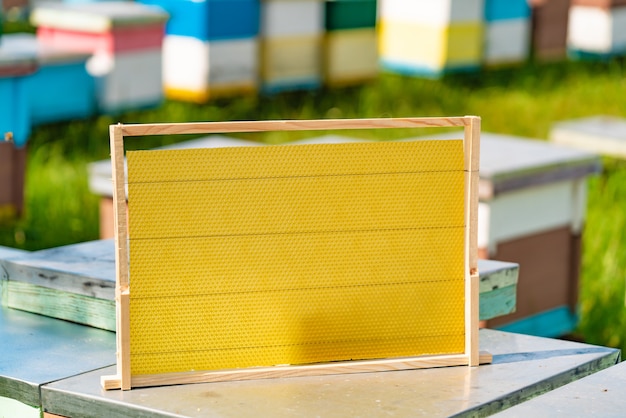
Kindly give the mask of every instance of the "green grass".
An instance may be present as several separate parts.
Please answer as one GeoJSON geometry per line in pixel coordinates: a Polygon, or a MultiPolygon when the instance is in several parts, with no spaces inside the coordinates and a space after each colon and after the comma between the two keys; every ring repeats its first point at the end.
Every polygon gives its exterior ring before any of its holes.
{"type": "MultiPolygon", "coordinates": [[[[98,199],[89,192],[87,185],[87,162],[109,158],[108,124],[117,123],[325,118],[477,115],[482,117],[484,131],[546,139],[554,121],[601,114],[626,117],[626,74],[624,60],[600,63],[585,62],[531,63],[519,68],[490,70],[477,74],[455,75],[439,80],[415,79],[385,73],[376,81],[361,87],[288,94],[272,97],[248,97],[212,102],[203,106],[169,101],[159,108],[114,116],[100,116],[87,120],[36,127],[30,140],[26,190],[26,209],[23,219],[0,225],[0,244],[33,250],[98,238],[98,199]]],[[[587,226],[585,231],[581,283],[581,320],[578,332],[588,342],[626,349],[626,309],[624,304],[626,269],[626,242],[623,237],[626,224],[626,163],[607,159],[604,174],[590,179],[587,226]]],[[[188,138],[161,138],[133,139],[130,148],[149,148],[188,138]]],[[[294,139],[283,132],[255,138],[272,144],[294,139]]],[[[406,130],[372,134],[378,139],[395,138],[412,134],[406,130]]],[[[350,132],[359,135],[371,135],[363,132],[350,132]]]]}
{"type": "Polygon", "coordinates": [[[625,304],[626,256],[626,161],[606,160],[603,175],[590,179],[587,225],[584,236],[582,269],[581,304],[581,320],[579,326],[579,332],[587,342],[626,349],[626,308],[625,304]]]}

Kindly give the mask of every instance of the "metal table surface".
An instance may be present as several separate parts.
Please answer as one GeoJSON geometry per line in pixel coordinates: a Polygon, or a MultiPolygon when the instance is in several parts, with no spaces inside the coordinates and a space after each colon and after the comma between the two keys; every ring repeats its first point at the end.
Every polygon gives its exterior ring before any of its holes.
{"type": "Polygon", "coordinates": [[[67,377],[115,364],[115,337],[114,333],[12,309],[0,307],[0,397],[10,398],[31,406],[40,407],[40,389],[41,385],[67,377]]]}
{"type": "Polygon", "coordinates": [[[322,416],[326,417],[397,416],[486,416],[615,364],[620,356],[619,350],[566,341],[514,334],[491,330],[480,330],[480,348],[493,353],[493,364],[475,368],[461,367],[325,376],[198,384],[135,389],[128,391],[104,391],[100,385],[100,376],[114,373],[114,368],[94,371],[42,386],[43,409],[50,413],[74,417],[201,417],[212,416],[255,417],[264,416],[281,417],[322,416]]]}
{"type": "Polygon", "coordinates": [[[626,361],[571,383],[504,411],[497,417],[525,417],[540,416],[548,414],[553,417],[595,416],[600,417],[623,417],[626,413],[626,399],[624,395],[626,386],[626,361]]]}

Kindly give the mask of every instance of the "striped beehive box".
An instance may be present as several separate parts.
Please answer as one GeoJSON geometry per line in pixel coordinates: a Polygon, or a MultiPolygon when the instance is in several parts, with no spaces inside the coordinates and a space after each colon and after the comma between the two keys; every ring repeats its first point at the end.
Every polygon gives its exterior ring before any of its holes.
{"type": "Polygon", "coordinates": [[[322,51],[324,28],[324,2],[320,0],[261,0],[261,24],[260,28],[261,42],[261,64],[260,73],[262,90],[266,93],[273,93],[284,91],[320,88],[322,81],[322,51]]]}
{"type": "Polygon", "coordinates": [[[379,48],[381,63],[384,68],[390,71],[419,76],[438,76],[447,72],[474,70],[478,69],[482,63],[483,27],[483,14],[484,4],[483,0],[444,0],[440,1],[422,0],[379,0],[379,48]]]}
{"type": "Polygon", "coordinates": [[[518,63],[527,59],[530,53],[531,20],[530,7],[527,0],[485,0],[485,28],[484,63],[489,64],[518,63]]]}
{"type": "Polygon", "coordinates": [[[324,80],[327,85],[336,86],[351,84],[357,84],[375,78],[379,72],[376,28],[377,0],[325,0],[325,27],[326,31],[324,53],[324,80]]]}
{"type": "Polygon", "coordinates": [[[483,258],[496,258],[516,262],[523,266],[518,289],[516,312],[487,322],[489,326],[509,331],[549,337],[557,337],[573,332],[577,325],[579,274],[581,263],[581,243],[584,230],[587,198],[587,177],[601,170],[601,161],[596,155],[531,139],[486,133],[483,137],[483,147],[481,153],[481,174],[479,200],[479,255],[483,258]]]}
{"type": "Polygon", "coordinates": [[[89,117],[95,112],[95,101],[94,78],[87,72],[86,63],[90,53],[78,51],[59,45],[49,45],[38,41],[35,35],[25,33],[5,35],[2,40],[3,47],[18,51],[26,52],[36,57],[37,63],[37,70],[25,79],[31,125],[89,117]]]}
{"type": "Polygon", "coordinates": [[[541,59],[559,59],[566,57],[566,50],[568,23],[569,9],[571,0],[529,0],[532,10],[532,48],[534,56],[541,59]]]}
{"type": "Polygon", "coordinates": [[[3,36],[0,45],[0,141],[10,132],[13,142],[20,147],[26,143],[30,134],[31,125],[26,84],[26,76],[36,71],[37,61],[35,55],[26,51],[15,50],[6,46],[4,41],[7,36],[3,36]]]}
{"type": "Polygon", "coordinates": [[[31,128],[30,115],[26,82],[27,77],[36,70],[36,59],[34,55],[24,51],[18,51],[7,47],[4,35],[0,44],[0,220],[12,218],[22,213],[24,200],[23,195],[23,189],[26,159],[26,150],[25,145],[29,137],[31,128]],[[13,141],[4,141],[5,138],[13,141]]]}
{"type": "Polygon", "coordinates": [[[160,6],[169,13],[170,18],[166,26],[166,33],[163,46],[163,82],[165,93],[169,98],[203,103],[210,98],[229,96],[256,91],[258,87],[258,56],[259,0],[140,0],[144,3],[160,6]]]}
{"type": "Polygon", "coordinates": [[[567,41],[569,56],[575,58],[606,58],[626,55],[626,1],[622,0],[573,0],[569,15],[568,37],[567,41]]]}
{"type": "Polygon", "coordinates": [[[37,28],[37,37],[43,43],[68,47],[88,52],[92,54],[87,63],[88,72],[96,79],[96,96],[99,111],[108,113],[154,106],[160,104],[163,98],[162,79],[162,42],[167,14],[160,9],[135,3],[125,2],[103,2],[101,3],[67,4],[48,3],[35,7],[31,15],[31,21],[37,28]]]}

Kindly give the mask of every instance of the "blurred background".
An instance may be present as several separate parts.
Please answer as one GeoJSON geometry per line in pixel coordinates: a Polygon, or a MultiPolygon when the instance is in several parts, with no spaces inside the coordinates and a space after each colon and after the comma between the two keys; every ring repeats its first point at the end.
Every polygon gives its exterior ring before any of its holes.
{"type": "MultiPolygon", "coordinates": [[[[521,265],[516,314],[486,325],[551,337],[569,338],[626,349],[626,241],[622,238],[626,229],[626,0],[144,0],[140,2],[68,1],[50,3],[20,0],[2,0],[0,35],[0,130],[8,140],[0,144],[0,245],[32,251],[109,237],[110,196],[93,185],[101,161],[109,158],[108,126],[117,123],[479,115],[482,119],[481,182],[488,188],[481,195],[481,257],[517,262],[521,265]]],[[[147,149],[191,140],[193,136],[135,138],[129,148],[147,149]]],[[[395,131],[348,133],[361,139],[390,140],[416,136],[418,132],[395,131]]],[[[282,132],[262,136],[236,135],[240,138],[275,145],[303,138],[282,132]]]]}

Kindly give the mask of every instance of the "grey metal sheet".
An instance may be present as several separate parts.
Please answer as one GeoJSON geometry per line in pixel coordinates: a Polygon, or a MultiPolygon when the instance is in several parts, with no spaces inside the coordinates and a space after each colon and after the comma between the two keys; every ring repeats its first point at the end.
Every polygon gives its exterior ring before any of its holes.
{"type": "Polygon", "coordinates": [[[40,385],[110,365],[115,363],[115,333],[100,330],[42,316],[11,309],[0,307],[0,396],[14,399],[32,406],[40,406],[39,389],[40,385]]]}
{"type": "Polygon", "coordinates": [[[508,417],[535,417],[548,415],[552,417],[575,417],[580,416],[589,417],[593,416],[606,418],[615,417],[624,417],[626,413],[626,398],[625,394],[626,382],[626,361],[619,364],[566,385],[499,413],[497,417],[503,418],[508,417]]]}
{"type": "Polygon", "coordinates": [[[116,373],[114,368],[96,371],[49,384],[42,388],[43,405],[46,411],[69,416],[94,417],[182,417],[204,417],[208,416],[233,417],[301,417],[322,416],[326,417],[425,416],[485,416],[614,364],[620,356],[618,350],[565,341],[486,330],[480,330],[480,347],[494,354],[493,364],[475,368],[459,367],[316,377],[308,377],[156,387],[121,391],[103,391],[100,386],[100,375],[116,373]]]}

